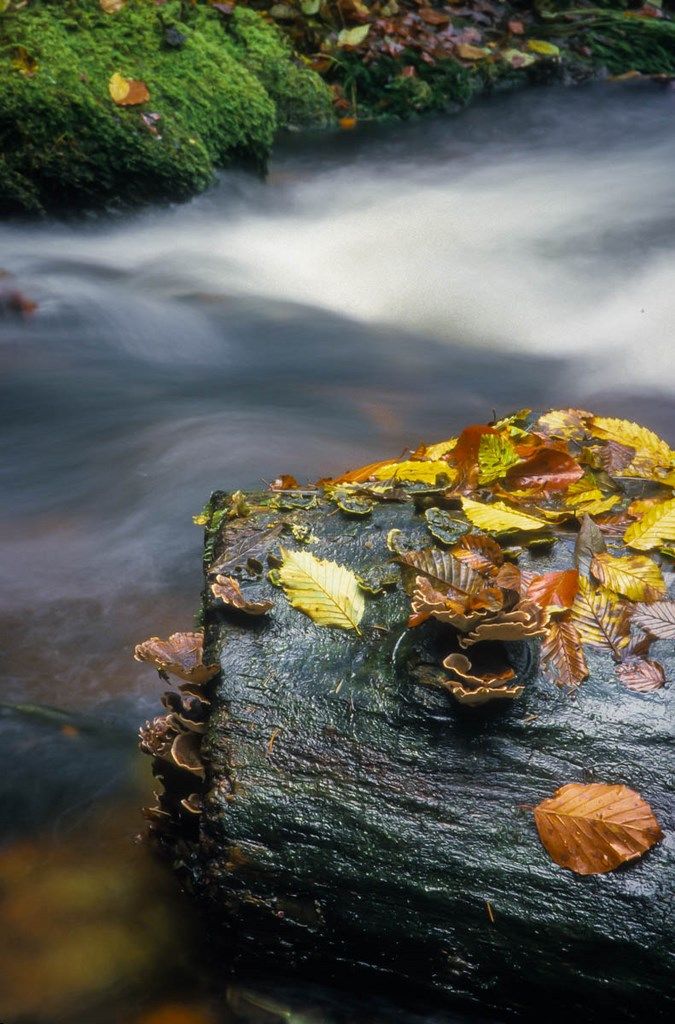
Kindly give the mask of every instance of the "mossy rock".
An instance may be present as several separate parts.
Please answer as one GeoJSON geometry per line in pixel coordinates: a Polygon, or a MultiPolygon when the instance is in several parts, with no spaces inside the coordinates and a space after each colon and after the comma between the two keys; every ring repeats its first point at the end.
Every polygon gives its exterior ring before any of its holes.
{"type": "Polygon", "coordinates": [[[331,118],[330,93],[317,75],[295,63],[288,43],[254,11],[238,8],[227,20],[206,4],[190,8],[173,0],[159,7],[151,0],[130,0],[117,14],[105,14],[96,0],[35,0],[28,8],[0,15],[0,140],[3,155],[0,164],[0,212],[41,212],[54,209],[186,199],[210,185],[216,169],[234,164],[263,169],[278,126],[324,123],[331,118]],[[145,105],[116,107],[107,88],[114,72],[146,82],[151,98],[145,105]],[[155,133],[143,120],[142,113],[160,114],[155,133]]]}

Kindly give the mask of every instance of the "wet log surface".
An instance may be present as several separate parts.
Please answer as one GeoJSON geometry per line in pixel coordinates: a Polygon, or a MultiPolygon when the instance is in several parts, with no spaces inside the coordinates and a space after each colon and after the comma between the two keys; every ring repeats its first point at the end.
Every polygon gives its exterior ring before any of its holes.
{"type": "MultiPolygon", "coordinates": [[[[498,1014],[628,1020],[664,1019],[672,1010],[672,921],[673,857],[669,693],[633,694],[618,684],[610,658],[588,648],[591,677],[574,695],[559,690],[538,672],[536,642],[509,645],[509,655],[526,690],[517,701],[466,709],[433,683],[450,628],[433,621],[406,633],[409,600],[400,586],[367,598],[362,634],[318,626],[267,581],[268,555],[284,547],[305,548],[289,530],[306,526],[316,538],[306,549],[359,571],[392,558],[386,535],[395,527],[412,547],[434,543],[414,504],[380,503],[367,518],[347,516],[321,498],[312,509],[270,509],[227,524],[207,561],[238,577],[248,598],[275,600],[271,614],[255,619],[225,608],[205,588],[205,662],[220,661],[223,673],[212,682],[212,708],[202,751],[206,767],[205,796],[197,840],[184,846],[181,855],[192,885],[218,925],[234,931],[237,954],[245,962],[287,963],[317,978],[332,968],[368,970],[388,983],[423,985],[440,996],[498,1014]],[[608,874],[582,878],[555,865],[541,846],[529,808],[573,780],[623,783],[639,791],[654,809],[667,838],[640,860],[608,874]]],[[[540,571],[572,565],[572,535],[544,554],[523,554],[520,565],[540,571]]],[[[672,671],[668,645],[656,643],[653,653],[672,671]]],[[[218,493],[211,507],[223,507],[225,495],[218,493]]]]}

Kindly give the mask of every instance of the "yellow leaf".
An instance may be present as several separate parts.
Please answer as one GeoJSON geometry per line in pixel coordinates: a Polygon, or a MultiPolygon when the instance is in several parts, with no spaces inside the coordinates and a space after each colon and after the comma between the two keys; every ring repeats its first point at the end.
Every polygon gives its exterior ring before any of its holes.
{"type": "Polygon", "coordinates": [[[554,796],[541,802],[534,810],[535,822],[542,844],[556,863],[581,875],[597,874],[611,871],[627,861],[638,858],[663,838],[663,833],[650,807],[637,792],[623,785],[570,783],[558,789],[554,796]]]}
{"type": "Polygon", "coordinates": [[[560,50],[558,46],[546,41],[535,39],[531,39],[527,41],[527,46],[529,50],[542,56],[557,57],[560,55],[560,50]]]}
{"type": "Polygon", "coordinates": [[[457,436],[447,440],[439,442],[429,446],[423,446],[422,451],[423,457],[428,460],[438,460],[451,451],[456,447],[458,440],[457,436]]]}
{"type": "Polygon", "coordinates": [[[544,529],[548,526],[545,521],[526,514],[513,510],[501,502],[486,504],[467,498],[462,498],[462,504],[463,510],[467,518],[472,524],[489,533],[501,533],[511,531],[531,531],[544,529]]]}
{"type": "Polygon", "coordinates": [[[636,455],[628,467],[615,474],[624,477],[642,477],[651,478],[659,467],[665,471],[671,467],[672,455],[669,445],[654,432],[631,421],[604,417],[593,417],[590,422],[589,430],[595,436],[608,441],[613,441],[636,450],[636,455]]]}
{"type": "Polygon", "coordinates": [[[591,571],[599,582],[615,593],[625,596],[631,601],[642,602],[654,601],[665,595],[667,587],[659,567],[652,559],[644,555],[630,555],[616,558],[608,553],[601,553],[594,556],[591,565],[591,571]]]}
{"type": "Polygon", "coordinates": [[[520,459],[511,440],[500,434],[483,434],[480,439],[478,452],[479,484],[488,484],[504,476],[510,467],[518,463],[520,459]]]}
{"type": "Polygon", "coordinates": [[[645,513],[638,521],[630,525],[624,535],[624,540],[627,545],[638,550],[649,550],[657,547],[665,541],[675,541],[675,498],[656,505],[645,513]]]}
{"type": "Polygon", "coordinates": [[[572,610],[572,617],[582,642],[610,650],[617,658],[630,640],[629,631],[628,612],[611,592],[602,588],[594,589],[585,577],[579,576],[579,588],[572,610]]]}
{"type": "Polygon", "coordinates": [[[365,24],[349,29],[343,29],[338,36],[337,45],[342,48],[347,47],[355,48],[364,42],[370,31],[370,24],[365,24]]]}
{"type": "Polygon", "coordinates": [[[616,494],[605,496],[599,488],[594,486],[587,476],[569,486],[565,499],[567,507],[574,508],[576,514],[600,515],[610,510],[621,500],[620,495],[616,494]]]}
{"type": "Polygon", "coordinates": [[[279,581],[291,605],[306,614],[319,625],[336,627],[360,631],[358,627],[365,611],[365,601],[356,577],[350,570],[333,562],[316,558],[313,554],[305,551],[289,551],[281,548],[283,562],[278,572],[279,581]]]}
{"type": "Polygon", "coordinates": [[[103,11],[108,14],[113,14],[118,12],[126,5],[126,0],[99,0],[100,6],[103,11]]]}
{"type": "Polygon", "coordinates": [[[435,484],[438,477],[443,476],[448,477],[448,484],[457,478],[457,471],[447,463],[443,461],[405,461],[398,463],[389,463],[376,469],[372,474],[376,479],[387,480],[394,480],[435,484]]]}
{"type": "Polygon", "coordinates": [[[455,46],[455,53],[460,59],[474,61],[482,60],[492,56],[492,51],[486,48],[478,47],[465,43],[460,43],[455,46]]]}
{"type": "Polygon", "coordinates": [[[536,423],[534,429],[548,436],[577,441],[582,439],[586,432],[586,421],[592,418],[592,414],[583,410],[573,409],[550,410],[539,418],[536,423]]]}
{"type": "Polygon", "coordinates": [[[28,77],[32,77],[37,71],[39,66],[37,61],[23,45],[15,45],[12,51],[12,66],[22,74],[28,77]]]}

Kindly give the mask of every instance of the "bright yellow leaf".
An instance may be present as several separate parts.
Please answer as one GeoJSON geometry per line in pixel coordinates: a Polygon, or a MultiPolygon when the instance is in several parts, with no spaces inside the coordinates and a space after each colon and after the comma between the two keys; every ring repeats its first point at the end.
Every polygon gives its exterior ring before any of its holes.
{"type": "Polygon", "coordinates": [[[504,476],[510,467],[520,461],[519,457],[511,440],[507,437],[500,434],[484,434],[480,439],[478,452],[479,484],[488,484],[504,476]]]}
{"type": "Polygon", "coordinates": [[[371,474],[377,479],[386,480],[394,480],[434,484],[440,475],[447,477],[449,482],[455,481],[458,472],[443,461],[406,461],[398,463],[390,463],[380,467],[371,474]]]}
{"type": "Polygon", "coordinates": [[[425,446],[424,451],[424,458],[428,460],[438,460],[451,451],[456,447],[458,439],[456,436],[447,440],[439,442],[429,446],[425,446]]]}
{"type": "Polygon", "coordinates": [[[527,41],[527,46],[529,50],[542,56],[557,57],[560,55],[560,49],[556,45],[546,41],[535,39],[531,39],[527,41]]]}
{"type": "Polygon", "coordinates": [[[283,562],[278,571],[278,579],[291,605],[306,614],[319,625],[336,627],[360,631],[358,627],[365,611],[365,600],[354,573],[345,567],[331,561],[319,559],[307,551],[289,551],[281,548],[283,562]]]}
{"type": "Polygon", "coordinates": [[[584,576],[579,576],[579,589],[572,610],[572,618],[583,643],[604,648],[610,650],[615,657],[619,657],[622,650],[628,645],[630,637],[629,628],[629,619],[627,610],[611,592],[601,587],[595,589],[584,576]]]}
{"type": "Polygon", "coordinates": [[[651,508],[637,521],[629,526],[624,535],[624,540],[627,545],[638,550],[650,550],[659,546],[665,541],[675,541],[675,498],[655,505],[651,508]]]}
{"type": "Polygon", "coordinates": [[[657,469],[667,470],[671,467],[672,455],[669,445],[654,432],[631,421],[606,417],[593,417],[590,422],[589,430],[595,436],[605,440],[612,441],[635,449],[636,455],[628,467],[614,475],[625,477],[638,477],[652,479],[657,469]]]}
{"type": "Polygon", "coordinates": [[[543,520],[512,509],[500,501],[489,504],[481,503],[468,498],[462,498],[462,504],[463,510],[467,518],[472,524],[489,533],[501,533],[511,531],[530,531],[541,530],[547,527],[547,523],[543,520]]]}
{"type": "Polygon", "coordinates": [[[613,592],[624,596],[635,602],[647,602],[656,600],[665,595],[667,587],[659,567],[652,559],[644,555],[632,555],[616,557],[608,553],[599,553],[592,559],[591,570],[594,576],[606,587],[613,592]]]}

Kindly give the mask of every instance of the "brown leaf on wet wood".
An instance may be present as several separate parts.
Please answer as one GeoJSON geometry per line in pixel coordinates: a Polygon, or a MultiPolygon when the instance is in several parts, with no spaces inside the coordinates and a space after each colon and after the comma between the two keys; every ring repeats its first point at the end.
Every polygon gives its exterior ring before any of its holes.
{"type": "Polygon", "coordinates": [[[451,554],[477,572],[482,574],[493,575],[497,573],[504,560],[503,552],[499,544],[492,538],[485,534],[479,533],[470,533],[460,538],[456,546],[451,550],[451,554]]]}
{"type": "Polygon", "coordinates": [[[214,597],[221,600],[225,604],[252,616],[260,616],[266,614],[273,606],[273,602],[268,600],[254,602],[247,599],[242,592],[239,584],[233,577],[218,575],[211,585],[211,590],[214,597]]]}
{"type": "Polygon", "coordinates": [[[450,588],[454,591],[466,594],[474,592],[485,587],[485,582],[478,572],[465,561],[455,558],[450,552],[437,548],[426,548],[419,551],[404,552],[399,555],[399,560],[403,565],[415,570],[416,575],[426,576],[434,586],[444,591],[450,588]]]}
{"type": "Polygon", "coordinates": [[[623,785],[571,783],[563,786],[550,798],[542,801],[534,810],[535,823],[542,843],[551,857],[558,865],[583,875],[605,873],[641,856],[664,836],[650,806],[637,792],[623,785]]]}
{"type": "Polygon", "coordinates": [[[568,619],[551,621],[542,644],[541,655],[542,666],[548,671],[556,684],[561,687],[573,688],[579,686],[588,677],[589,673],[580,638],[574,623],[568,619]]]}
{"type": "Polygon", "coordinates": [[[202,684],[213,678],[220,670],[219,664],[204,665],[203,660],[203,632],[186,632],[184,633],[175,633],[165,640],[158,637],[152,637],[135,647],[134,654],[135,660],[151,664],[161,673],[168,673],[195,684],[202,684]]]}

